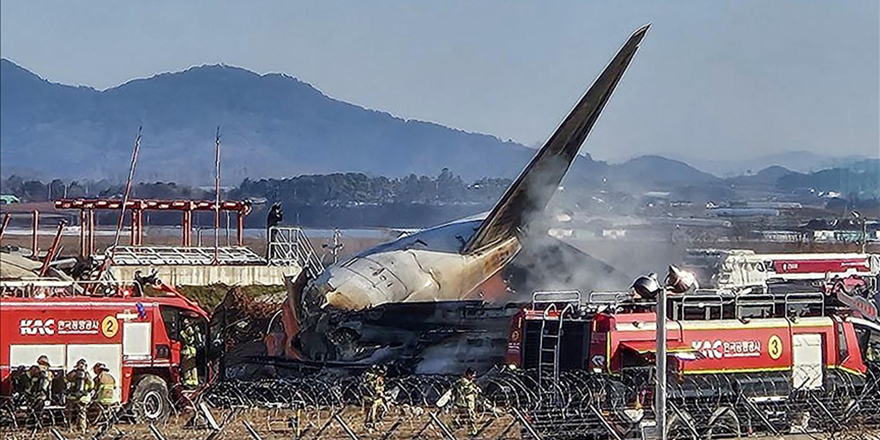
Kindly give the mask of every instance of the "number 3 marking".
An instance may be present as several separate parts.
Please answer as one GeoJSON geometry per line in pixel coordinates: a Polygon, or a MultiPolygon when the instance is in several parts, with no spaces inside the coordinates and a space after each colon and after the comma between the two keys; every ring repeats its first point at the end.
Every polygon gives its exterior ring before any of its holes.
{"type": "Polygon", "coordinates": [[[780,337],[776,335],[772,335],[769,340],[769,347],[768,351],[771,358],[775,360],[779,359],[781,357],[783,349],[782,341],[780,337]]]}

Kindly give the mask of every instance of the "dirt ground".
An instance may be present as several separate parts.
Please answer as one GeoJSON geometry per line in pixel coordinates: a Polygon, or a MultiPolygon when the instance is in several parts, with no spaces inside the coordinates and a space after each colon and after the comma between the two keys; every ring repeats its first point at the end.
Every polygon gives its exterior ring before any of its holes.
{"type": "MultiPolygon", "coordinates": [[[[357,439],[374,440],[407,439],[435,439],[450,440],[432,420],[426,409],[417,407],[393,407],[371,432],[363,426],[363,414],[360,408],[350,406],[343,409],[307,409],[299,412],[289,409],[267,409],[245,408],[229,410],[213,410],[212,415],[223,428],[217,433],[207,425],[205,417],[198,417],[193,424],[193,411],[171,416],[167,422],[154,428],[164,439],[198,440],[206,439],[213,434],[212,439],[300,439],[309,440],[328,439],[353,439],[334,416],[338,416],[352,432],[357,439]],[[296,420],[300,416],[299,436],[296,429],[296,420]],[[257,438],[249,432],[249,428],[256,432],[257,438]]],[[[484,415],[479,421],[481,430],[477,438],[509,440],[521,439],[519,426],[511,415],[484,415]]],[[[103,434],[100,438],[109,439],[139,440],[143,439],[158,440],[149,425],[120,423],[103,434]]],[[[36,432],[4,428],[1,440],[48,439],[58,440],[49,427],[36,432]]],[[[454,416],[450,413],[443,413],[434,408],[438,417],[451,431],[454,437],[460,439],[468,438],[465,427],[454,428],[454,416]]],[[[91,428],[87,436],[77,436],[64,427],[59,425],[56,429],[65,439],[92,438],[99,432],[97,428],[91,428]]]]}
{"type": "MultiPolygon", "coordinates": [[[[0,440],[47,440],[72,439],[173,440],[243,439],[328,440],[379,440],[404,439],[423,440],[432,439],[447,440],[471,438],[464,427],[455,428],[454,417],[451,413],[416,407],[393,407],[373,431],[364,428],[362,410],[355,407],[347,407],[341,410],[327,409],[320,410],[310,409],[300,412],[284,408],[270,409],[244,408],[212,411],[212,415],[221,428],[218,432],[209,427],[204,416],[194,419],[192,411],[174,415],[165,423],[154,427],[156,432],[148,425],[120,423],[97,437],[98,429],[91,427],[87,436],[73,434],[65,427],[59,426],[55,428],[57,435],[49,428],[38,431],[19,430],[3,427],[0,440]],[[452,439],[432,420],[426,411],[433,411],[441,422],[451,431],[452,439]],[[340,422],[335,419],[336,414],[350,431],[350,435],[340,422]],[[300,421],[298,434],[295,421],[299,415],[300,421]]],[[[515,440],[529,437],[510,414],[494,415],[484,414],[479,421],[480,431],[476,439],[515,440]]],[[[776,436],[754,436],[750,438],[767,440],[876,439],[880,438],[880,433],[873,431],[855,431],[847,434],[831,436],[819,433],[776,436]]]]}

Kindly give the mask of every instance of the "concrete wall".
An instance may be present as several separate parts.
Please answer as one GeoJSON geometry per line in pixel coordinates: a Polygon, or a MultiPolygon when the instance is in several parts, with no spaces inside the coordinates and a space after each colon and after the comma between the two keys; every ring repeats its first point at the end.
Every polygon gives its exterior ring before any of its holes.
{"type": "Polygon", "coordinates": [[[153,268],[157,269],[159,278],[167,283],[178,286],[201,286],[220,283],[227,285],[284,285],[284,276],[296,276],[302,269],[298,266],[264,266],[258,265],[236,266],[181,266],[112,266],[113,275],[120,280],[133,280],[135,271],[140,270],[142,274],[149,274],[153,268]]]}

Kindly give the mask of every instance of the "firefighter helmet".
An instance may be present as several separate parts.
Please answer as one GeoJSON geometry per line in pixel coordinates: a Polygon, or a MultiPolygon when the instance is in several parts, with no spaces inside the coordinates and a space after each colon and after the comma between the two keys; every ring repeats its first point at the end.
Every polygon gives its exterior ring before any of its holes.
{"type": "Polygon", "coordinates": [[[40,355],[37,360],[37,364],[47,366],[45,367],[50,367],[50,364],[48,356],[44,355],[40,355]]]}
{"type": "Polygon", "coordinates": [[[656,276],[656,274],[652,273],[651,274],[637,278],[634,282],[631,288],[641,297],[647,299],[653,299],[661,288],[656,276]]]}

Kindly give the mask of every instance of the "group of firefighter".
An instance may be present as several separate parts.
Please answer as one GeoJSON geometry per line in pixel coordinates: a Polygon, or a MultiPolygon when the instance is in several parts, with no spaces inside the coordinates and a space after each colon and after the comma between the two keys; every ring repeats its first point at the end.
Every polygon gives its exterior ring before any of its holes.
{"type": "MultiPolygon", "coordinates": [[[[119,402],[115,391],[117,386],[116,380],[110,373],[105,364],[99,362],[94,364],[92,370],[94,377],[89,373],[87,360],[79,359],[72,370],[63,376],[64,390],[70,422],[71,430],[86,433],[88,426],[88,414],[90,409],[95,409],[100,414],[108,414],[119,402]]],[[[37,414],[41,413],[47,402],[51,401],[55,379],[48,356],[42,355],[33,366],[16,376],[14,386],[16,394],[37,414]]]]}
{"type": "MultiPolygon", "coordinates": [[[[477,405],[481,390],[476,381],[476,372],[471,368],[467,368],[464,373],[454,384],[448,396],[444,395],[438,402],[438,406],[446,406],[447,403],[452,402],[456,426],[466,425],[470,436],[474,436],[478,434],[477,415],[477,405]]],[[[373,365],[362,375],[360,387],[363,400],[364,422],[365,428],[371,433],[377,423],[387,410],[385,384],[385,377],[388,369],[383,365],[373,365]]]]}

